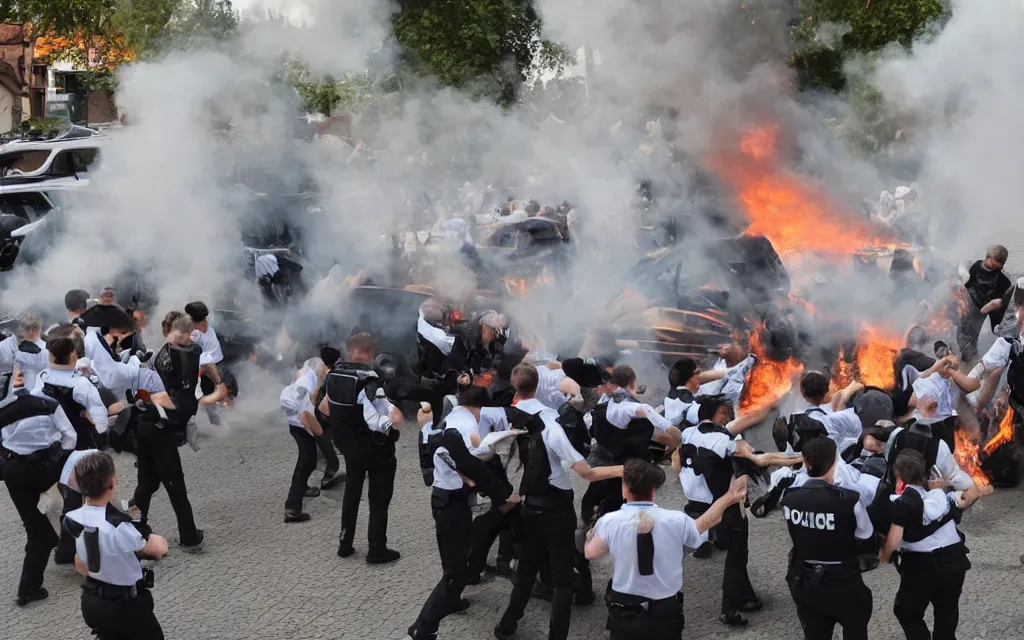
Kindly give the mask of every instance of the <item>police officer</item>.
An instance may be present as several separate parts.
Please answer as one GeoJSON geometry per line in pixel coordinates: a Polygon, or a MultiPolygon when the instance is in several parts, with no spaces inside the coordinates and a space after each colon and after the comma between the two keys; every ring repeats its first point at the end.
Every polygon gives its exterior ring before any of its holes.
{"type": "Polygon", "coordinates": [[[338,557],[346,558],[354,554],[355,527],[364,481],[368,481],[367,499],[369,504],[368,549],[366,561],[372,564],[392,563],[401,557],[401,553],[387,547],[388,510],[393,493],[397,462],[394,446],[399,434],[395,426],[402,421],[402,413],[385,398],[380,379],[373,369],[375,347],[373,337],[365,333],[357,333],[346,340],[347,361],[337,363],[326,379],[326,394],[319,409],[331,422],[339,449],[343,452],[346,464],[346,482],[342,505],[338,557]]]}
{"type": "Polygon", "coordinates": [[[118,488],[114,463],[108,453],[94,452],[81,458],[74,466],[74,480],[85,499],[85,505],[67,514],[64,525],[76,539],[76,570],[85,577],[81,605],[84,621],[100,640],[110,638],[148,640],[163,640],[163,632],[155,616],[153,599],[149,590],[152,586],[152,571],[144,572],[139,559],[158,560],[167,553],[167,541],[144,526],[132,522],[130,517],[108,504],[118,488]]]}
{"type": "MultiPolygon", "coordinates": [[[[200,365],[202,373],[200,381],[203,394],[213,394],[216,387],[221,382],[224,372],[218,371],[218,365],[225,359],[219,339],[215,331],[209,324],[209,310],[206,304],[200,301],[187,303],[184,310],[193,322],[192,340],[200,346],[202,350],[200,365]]],[[[207,415],[212,425],[220,425],[220,419],[215,404],[207,404],[206,409],[207,415]]]]}
{"type": "Polygon", "coordinates": [[[903,491],[893,499],[890,510],[891,525],[881,556],[882,562],[888,562],[899,548],[898,569],[901,579],[894,606],[894,612],[908,640],[951,640],[955,638],[959,617],[959,601],[967,570],[971,568],[964,536],[956,529],[962,513],[975,499],[960,493],[947,493],[942,479],[929,484],[925,459],[919,452],[909,449],[900,453],[893,465],[894,474],[903,491]],[[934,631],[930,632],[924,620],[924,615],[929,603],[934,609],[934,631]]]}
{"type": "Polygon", "coordinates": [[[663,509],[654,504],[655,490],[665,483],[665,473],[659,466],[637,459],[630,459],[623,466],[623,508],[601,517],[588,535],[585,552],[588,561],[611,553],[613,561],[612,582],[605,599],[609,610],[607,626],[611,640],[629,640],[640,637],[650,640],[680,640],[683,626],[683,547],[695,549],[705,540],[707,530],[719,523],[725,510],[745,498],[747,477],[732,480],[728,492],[717,500],[696,520],[681,512],[663,509]]]}
{"type": "Polygon", "coordinates": [[[558,414],[546,407],[535,398],[539,378],[536,369],[530,364],[520,364],[513,369],[511,378],[516,394],[516,408],[539,419],[527,424],[528,434],[520,437],[519,454],[525,466],[519,493],[522,497],[522,515],[526,539],[515,577],[509,604],[494,631],[495,637],[502,640],[513,636],[531,595],[541,558],[550,558],[553,586],[549,640],[564,640],[568,636],[574,584],[574,559],[576,520],[571,481],[564,468],[563,463],[589,482],[622,477],[622,465],[592,468],[572,446],[558,422],[558,414]]]}
{"type": "Polygon", "coordinates": [[[780,503],[793,542],[787,579],[806,640],[831,640],[836,623],[843,627],[843,637],[848,640],[866,640],[868,625],[872,611],[872,594],[861,578],[857,559],[858,547],[857,540],[866,540],[874,534],[871,523],[855,492],[834,486],[837,451],[835,441],[820,436],[807,442],[801,451],[810,480],[801,486],[787,490],[780,503]]]}
{"type": "Polygon", "coordinates": [[[138,482],[132,502],[139,510],[142,524],[147,522],[152,496],[163,483],[177,519],[181,547],[188,552],[198,552],[201,548],[205,533],[196,526],[184,479],[178,448],[184,442],[189,420],[194,416],[200,405],[215,403],[226,395],[226,391],[221,384],[214,393],[197,399],[196,394],[201,348],[191,340],[192,324],[189,317],[179,312],[170,312],[164,320],[167,330],[166,341],[153,358],[153,364],[174,407],[169,409],[152,402],[137,405],[141,410],[137,430],[138,482]]]}
{"type": "MultiPolygon", "coordinates": [[[[62,523],[69,512],[76,510],[83,506],[83,497],[75,480],[74,467],[79,460],[92,453],[98,453],[98,449],[86,449],[84,450],[76,450],[70,453],[63,465],[58,482],[58,489],[63,500],[63,507],[60,519],[62,523]]],[[[58,565],[73,564],[75,555],[75,539],[65,527],[61,526],[59,533],[59,542],[54,554],[54,563],[58,565]]]]}
{"type": "Polygon", "coordinates": [[[89,379],[78,374],[76,370],[78,359],[75,342],[71,337],[54,337],[48,341],[47,346],[52,363],[39,374],[34,382],[34,390],[42,393],[58,401],[78,434],[76,449],[78,450],[100,448],[108,425],[108,411],[100,397],[99,392],[89,379]]]}
{"type": "MultiPolygon", "coordinates": [[[[737,471],[734,465],[734,458],[746,458],[758,466],[779,463],[774,459],[767,461],[757,457],[748,443],[735,439],[733,432],[742,430],[743,426],[753,420],[763,419],[770,407],[737,419],[732,419],[732,404],[723,396],[709,396],[701,399],[698,414],[701,423],[683,430],[680,447],[673,455],[672,466],[679,474],[681,484],[688,501],[684,509],[692,517],[698,517],[729,490],[731,479],[737,471]]],[[[715,545],[727,551],[722,584],[722,600],[720,621],[731,626],[746,626],[749,622],[741,613],[759,611],[763,605],[750,582],[747,570],[749,525],[740,505],[733,505],[724,514],[721,524],[716,527],[715,545]]],[[[694,555],[703,559],[712,553],[711,543],[703,543],[694,555]]]]}
{"type": "Polygon", "coordinates": [[[472,514],[468,501],[473,487],[507,510],[511,509],[519,500],[509,485],[500,478],[479,458],[479,422],[482,406],[491,402],[487,390],[480,387],[470,387],[460,395],[458,406],[438,425],[433,425],[431,413],[420,412],[418,418],[423,424],[422,457],[430,459],[431,502],[443,575],[428,598],[407,634],[414,640],[435,640],[440,621],[448,614],[468,608],[469,602],[461,598],[467,579],[467,562],[471,545],[472,514]]]}
{"type": "Polygon", "coordinates": [[[0,349],[0,369],[7,369],[16,363],[21,371],[23,387],[30,390],[34,388],[36,375],[49,364],[49,355],[46,349],[46,343],[42,339],[42,319],[37,315],[30,312],[21,316],[20,321],[21,341],[17,340],[14,336],[7,338],[0,349]]]}
{"type": "Polygon", "coordinates": [[[40,496],[53,486],[59,475],[63,456],[74,449],[77,435],[58,402],[43,395],[20,390],[0,403],[0,423],[4,456],[3,477],[9,493],[26,529],[27,539],[26,552],[17,594],[17,604],[22,607],[32,601],[45,599],[49,594],[42,586],[44,572],[50,551],[58,544],[58,537],[48,519],[37,507],[40,496]]]}
{"type": "Polygon", "coordinates": [[[326,366],[318,357],[307,361],[298,373],[294,382],[286,387],[280,394],[280,403],[288,424],[290,432],[298,447],[298,455],[285,506],[285,523],[304,522],[310,520],[310,515],[302,510],[302,501],[304,497],[316,497],[319,493],[319,489],[307,486],[309,477],[317,466],[317,438],[323,434],[322,429],[314,413],[312,398],[326,373],[326,366]]]}

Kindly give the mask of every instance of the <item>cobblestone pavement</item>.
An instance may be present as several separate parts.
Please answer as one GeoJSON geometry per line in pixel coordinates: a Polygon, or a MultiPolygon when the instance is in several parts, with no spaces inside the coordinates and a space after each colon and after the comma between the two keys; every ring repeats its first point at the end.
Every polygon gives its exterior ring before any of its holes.
{"type": "MultiPolygon", "coordinates": [[[[201,451],[181,450],[195,517],[208,536],[204,552],[194,556],[177,551],[173,514],[163,491],[154,498],[152,526],[172,541],[172,552],[156,568],[156,613],[169,639],[212,640],[401,639],[440,575],[433,525],[410,428],[399,444],[399,468],[389,527],[390,545],[403,553],[401,561],[386,567],[365,564],[365,512],[361,512],[356,556],[343,560],[336,556],[341,490],[337,488],[305,503],[314,520],[304,524],[283,525],[283,504],[296,454],[293,441],[278,416],[260,413],[249,420],[237,411],[224,416],[229,432],[204,438],[201,451]]],[[[961,602],[960,640],[1020,638],[1024,620],[1019,594],[1024,583],[1021,490],[1006,490],[984,500],[965,516],[963,524],[973,563],[961,602]]],[[[751,522],[749,576],[767,604],[763,612],[750,615],[751,627],[734,632],[717,622],[723,555],[705,561],[687,558],[685,590],[687,623],[684,638],[791,639],[801,635],[784,579],[784,564],[789,544],[780,518],[751,522]]],[[[71,568],[50,566],[45,576],[50,599],[18,610],[13,601],[23,553],[24,531],[5,490],[0,497],[0,596],[1,638],[12,640],[77,639],[91,637],[81,619],[78,602],[80,578],[71,568]]],[[[440,638],[473,640],[489,638],[509,595],[509,582],[499,579],[466,589],[472,608],[442,622],[440,638]]],[[[871,638],[903,638],[891,611],[898,576],[892,568],[882,568],[865,576],[874,593],[875,608],[871,626],[871,638]]],[[[573,610],[571,638],[604,638],[604,607],[599,604],[573,610]]],[[[519,639],[546,638],[547,604],[534,600],[520,627],[519,639]]],[[[132,457],[119,456],[120,498],[129,497],[135,485],[132,457]]],[[[677,482],[670,482],[659,498],[661,506],[680,508],[683,498],[677,482]]],[[[609,577],[606,563],[596,568],[595,583],[601,585],[609,577]]]]}

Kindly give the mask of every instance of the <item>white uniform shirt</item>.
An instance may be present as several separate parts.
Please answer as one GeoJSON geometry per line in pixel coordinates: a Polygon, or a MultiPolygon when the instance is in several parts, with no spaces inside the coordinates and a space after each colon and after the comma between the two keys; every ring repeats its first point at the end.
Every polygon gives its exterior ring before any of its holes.
{"type": "Polygon", "coordinates": [[[420,313],[417,324],[417,333],[431,344],[438,348],[443,355],[449,355],[454,345],[455,337],[450,335],[443,330],[428,323],[425,319],[422,313],[420,313]]]}
{"type": "Polygon", "coordinates": [[[17,350],[17,342],[15,336],[10,336],[0,341],[0,373],[10,373],[13,368],[15,354],[17,350]]]}
{"type": "Polygon", "coordinates": [[[683,426],[684,419],[687,425],[694,425],[700,422],[698,415],[700,406],[696,400],[690,402],[686,402],[677,398],[666,397],[663,402],[665,419],[671,424],[678,427],[683,426]]]}
{"type": "MultiPolygon", "coordinates": [[[[702,433],[697,425],[682,430],[681,445],[691,444],[699,449],[703,448],[711,451],[724,460],[734,454],[736,450],[736,440],[727,434],[719,432],[702,433]]],[[[703,475],[698,476],[685,459],[682,465],[679,475],[682,488],[688,501],[710,504],[714,502],[714,497],[707,484],[707,480],[703,475]]]]}
{"type": "Polygon", "coordinates": [[[105,344],[101,345],[99,341],[103,339],[98,328],[90,327],[86,332],[84,340],[85,352],[92,364],[92,369],[99,379],[101,386],[111,391],[118,397],[122,397],[125,390],[133,388],[138,381],[140,364],[137,358],[133,356],[127,364],[113,358],[105,344]]]}
{"type": "Polygon", "coordinates": [[[284,388],[280,395],[280,406],[290,427],[305,428],[298,417],[305,412],[314,414],[313,398],[318,382],[315,372],[309,369],[304,369],[293,383],[284,388]]]}
{"type": "MultiPolygon", "coordinates": [[[[5,427],[0,431],[3,447],[19,455],[28,455],[46,448],[59,441],[64,450],[73,450],[77,441],[77,435],[62,408],[58,406],[52,415],[35,416],[19,420],[5,427]]],[[[0,406],[5,406],[19,397],[13,394],[1,402],[0,406]]],[[[43,397],[41,393],[32,393],[39,397],[43,397]]]]}
{"type": "MultiPolygon", "coordinates": [[[[938,529],[935,533],[917,542],[901,541],[901,550],[909,552],[930,552],[942,548],[958,544],[961,540],[955,522],[950,521],[938,529]]],[[[940,489],[926,490],[922,487],[911,485],[907,485],[906,491],[915,491],[921,495],[924,505],[924,515],[922,524],[927,525],[944,517],[951,507],[951,501],[954,497],[940,489]]],[[[894,495],[890,499],[894,501],[898,498],[894,495]]]]}
{"type": "Polygon", "coordinates": [[[200,366],[207,364],[219,364],[224,358],[220,343],[215,331],[212,327],[208,327],[208,329],[205,333],[198,330],[193,330],[191,337],[192,341],[200,345],[203,351],[200,357],[200,366]]]}
{"type": "Polygon", "coordinates": [[[19,342],[14,344],[15,350],[13,356],[13,360],[19,367],[23,374],[23,387],[31,389],[34,381],[41,371],[50,364],[49,353],[43,340],[39,339],[31,342],[41,349],[38,353],[32,353],[21,351],[18,347],[19,342]]]}
{"type": "MultiPolygon", "coordinates": [[[[97,528],[99,533],[100,571],[96,573],[89,572],[89,577],[111,585],[122,586],[133,586],[143,577],[141,565],[135,553],[145,546],[145,539],[131,523],[127,522],[114,526],[106,520],[106,507],[86,505],[68,513],[67,517],[84,526],[97,528]]],[[[76,553],[84,563],[89,564],[84,533],[76,539],[76,553]]]]}
{"type": "Polygon", "coordinates": [[[393,424],[389,417],[389,413],[394,407],[386,398],[379,395],[372,399],[367,398],[365,390],[361,390],[357,396],[357,400],[363,409],[363,417],[370,430],[382,433],[386,433],[391,428],[393,424]]]}
{"type": "MultiPolygon", "coordinates": [[[[70,483],[70,478],[75,466],[80,459],[91,454],[101,452],[97,449],[88,449],[90,450],[74,451],[71,452],[62,469],[59,480],[59,483],[71,488],[70,483]]],[[[77,488],[72,489],[77,492],[77,488]]]]}
{"type": "Polygon", "coordinates": [[[86,410],[98,434],[102,434],[106,432],[108,425],[108,411],[102,400],[98,391],[89,379],[79,375],[74,371],[46,368],[36,376],[33,392],[37,395],[43,394],[44,385],[49,384],[72,389],[72,399],[86,410]]]}
{"type": "Polygon", "coordinates": [[[746,376],[757,360],[753,355],[748,355],[744,360],[732,367],[728,367],[724,359],[719,358],[711,370],[727,370],[725,377],[701,385],[696,395],[700,396],[715,395],[723,395],[729,403],[735,406],[738,402],[744,387],[746,376]]]}
{"type": "Polygon", "coordinates": [[[829,413],[823,413],[816,411],[808,411],[806,415],[824,425],[830,439],[836,442],[838,449],[840,453],[859,439],[863,429],[862,423],[854,408],[848,408],[841,411],[829,413]]]}
{"type": "MultiPolygon", "coordinates": [[[[452,491],[461,489],[465,486],[446,447],[442,446],[435,451],[433,459],[434,469],[434,474],[433,488],[452,491]]],[[[444,420],[445,429],[456,429],[462,437],[467,448],[472,453],[477,450],[472,446],[470,438],[475,433],[479,433],[479,423],[469,410],[460,406],[454,408],[444,420]]],[[[421,435],[424,443],[432,428],[432,423],[427,423],[421,431],[421,435]]]]}
{"type": "Polygon", "coordinates": [[[572,484],[566,468],[584,460],[580,453],[573,447],[557,420],[558,416],[556,412],[545,406],[538,399],[526,399],[518,402],[515,406],[522,411],[531,415],[540,415],[545,425],[542,438],[546,448],[551,470],[548,480],[551,485],[561,490],[572,490],[572,484]]]}
{"type": "Polygon", "coordinates": [[[654,426],[656,431],[661,432],[674,425],[669,420],[656,412],[650,405],[630,400],[616,401],[612,399],[608,404],[606,418],[611,425],[619,429],[626,429],[635,416],[638,409],[643,408],[647,411],[647,418],[654,426]]]}
{"type": "MultiPolygon", "coordinates": [[[[917,397],[919,406],[924,399],[933,399],[937,402],[936,413],[936,418],[940,420],[957,415],[956,407],[960,394],[960,389],[953,380],[944,378],[937,373],[924,377],[919,377],[911,384],[917,397]]],[[[915,417],[919,417],[920,413],[915,410],[915,417]]]]}
{"type": "MultiPolygon", "coordinates": [[[[874,499],[880,480],[868,474],[863,474],[837,456],[834,480],[834,486],[858,492],[859,496],[859,504],[866,509],[874,499]]],[[[806,470],[802,468],[796,472],[792,468],[784,467],[773,472],[771,476],[771,485],[775,486],[784,476],[794,476],[793,488],[801,486],[811,479],[806,470]]]]}
{"type": "Polygon", "coordinates": [[[565,372],[561,369],[551,369],[543,365],[538,365],[536,369],[538,373],[538,385],[536,393],[536,397],[542,404],[551,409],[557,411],[566,400],[565,394],[559,391],[559,385],[566,376],[565,372]]]}
{"type": "Polygon", "coordinates": [[[672,597],[681,591],[683,584],[683,564],[684,548],[695,549],[707,540],[707,534],[698,533],[694,520],[682,512],[663,509],[650,502],[632,502],[625,504],[617,511],[601,516],[595,527],[595,532],[606,544],[613,562],[612,587],[617,592],[656,600],[672,597]],[[649,576],[640,576],[637,562],[636,535],[638,511],[643,511],[654,520],[655,525],[651,533],[655,550],[654,573],[649,576]]]}

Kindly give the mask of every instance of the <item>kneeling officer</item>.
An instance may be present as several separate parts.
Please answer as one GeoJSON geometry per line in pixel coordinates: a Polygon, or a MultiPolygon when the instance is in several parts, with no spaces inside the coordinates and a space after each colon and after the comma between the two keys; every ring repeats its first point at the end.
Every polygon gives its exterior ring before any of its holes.
{"type": "Polygon", "coordinates": [[[81,602],[84,621],[99,638],[162,640],[164,635],[154,613],[154,602],[149,590],[153,585],[152,570],[143,570],[140,559],[156,560],[167,554],[167,542],[163,537],[151,533],[148,527],[132,521],[130,517],[109,504],[117,488],[114,461],[108,453],[96,452],[82,457],[74,466],[75,480],[85,499],[85,506],[67,513],[63,525],[76,540],[75,566],[78,572],[86,577],[81,602]]]}

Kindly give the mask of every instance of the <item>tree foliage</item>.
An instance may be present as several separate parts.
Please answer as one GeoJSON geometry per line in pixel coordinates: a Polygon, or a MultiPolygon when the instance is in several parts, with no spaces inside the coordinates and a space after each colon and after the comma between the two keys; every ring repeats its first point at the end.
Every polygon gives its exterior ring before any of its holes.
{"type": "Polygon", "coordinates": [[[799,48],[790,61],[797,72],[800,88],[825,88],[837,91],[845,88],[844,65],[851,55],[875,53],[893,42],[909,49],[915,41],[943,22],[948,16],[950,10],[948,0],[800,0],[801,19],[794,29],[794,37],[799,48]],[[829,25],[843,25],[847,27],[842,33],[836,32],[835,42],[825,41],[822,30],[829,25]]]}
{"type": "Polygon", "coordinates": [[[505,107],[514,103],[521,85],[528,80],[535,63],[546,68],[561,69],[571,57],[565,49],[541,38],[542,22],[531,0],[454,0],[443,2],[428,0],[398,0],[400,10],[392,15],[392,25],[398,45],[403,73],[433,77],[442,85],[464,90],[475,97],[489,97],[505,107]]]}

